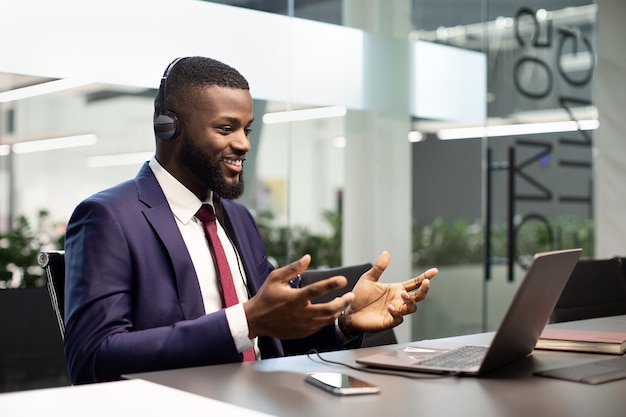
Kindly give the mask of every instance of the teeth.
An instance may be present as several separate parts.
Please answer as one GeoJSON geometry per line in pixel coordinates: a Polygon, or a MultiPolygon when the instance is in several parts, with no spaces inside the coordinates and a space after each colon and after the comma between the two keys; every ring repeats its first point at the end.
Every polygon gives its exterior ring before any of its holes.
{"type": "Polygon", "coordinates": [[[230,159],[226,159],[225,162],[229,164],[231,164],[237,166],[241,166],[243,164],[243,160],[239,159],[235,160],[230,159]]]}

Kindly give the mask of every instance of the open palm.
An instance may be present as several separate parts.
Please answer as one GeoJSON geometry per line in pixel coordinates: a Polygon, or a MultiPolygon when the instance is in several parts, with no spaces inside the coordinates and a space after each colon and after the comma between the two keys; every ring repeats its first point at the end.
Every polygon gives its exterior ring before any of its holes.
{"type": "Polygon", "coordinates": [[[372,268],[360,277],[352,291],[355,297],[351,305],[346,311],[345,325],[352,331],[369,332],[376,332],[397,326],[402,323],[404,315],[414,313],[417,308],[417,303],[425,298],[430,285],[430,279],[438,273],[437,268],[431,268],[417,277],[401,283],[380,283],[379,279],[389,263],[390,257],[389,252],[383,251],[372,268]]]}

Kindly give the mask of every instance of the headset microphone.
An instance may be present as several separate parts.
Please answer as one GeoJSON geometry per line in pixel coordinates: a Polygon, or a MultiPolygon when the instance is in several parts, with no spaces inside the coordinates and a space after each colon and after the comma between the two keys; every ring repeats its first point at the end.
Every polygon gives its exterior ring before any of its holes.
{"type": "Polygon", "coordinates": [[[176,115],[172,112],[168,111],[166,106],[167,88],[167,80],[174,66],[183,58],[179,57],[172,62],[167,68],[161,80],[160,87],[161,100],[160,113],[155,117],[153,121],[155,136],[162,140],[173,140],[180,134],[180,123],[176,115]]]}

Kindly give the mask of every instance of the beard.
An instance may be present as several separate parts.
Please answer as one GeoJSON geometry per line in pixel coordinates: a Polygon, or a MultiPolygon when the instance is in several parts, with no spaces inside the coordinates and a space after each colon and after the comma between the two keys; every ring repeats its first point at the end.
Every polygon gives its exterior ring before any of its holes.
{"type": "Polygon", "coordinates": [[[185,137],[182,145],[181,154],[182,163],[189,168],[194,175],[203,182],[206,187],[223,198],[231,200],[239,198],[243,194],[244,190],[243,171],[239,174],[239,180],[235,183],[230,184],[226,180],[221,170],[221,162],[207,156],[205,152],[196,145],[191,138],[185,137]]]}

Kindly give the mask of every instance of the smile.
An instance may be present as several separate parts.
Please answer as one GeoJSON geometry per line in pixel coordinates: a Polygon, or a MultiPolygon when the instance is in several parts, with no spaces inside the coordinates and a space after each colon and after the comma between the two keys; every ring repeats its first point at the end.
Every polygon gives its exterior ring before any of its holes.
{"type": "Polygon", "coordinates": [[[224,159],[223,162],[237,167],[241,167],[242,166],[245,159],[224,159]]]}

